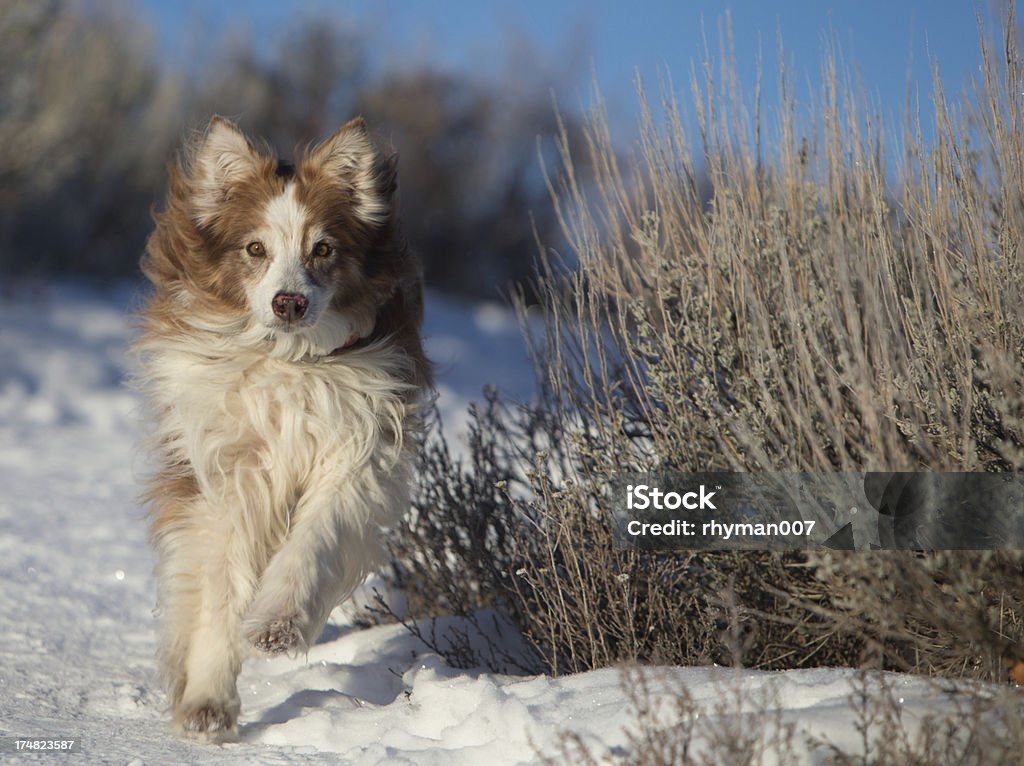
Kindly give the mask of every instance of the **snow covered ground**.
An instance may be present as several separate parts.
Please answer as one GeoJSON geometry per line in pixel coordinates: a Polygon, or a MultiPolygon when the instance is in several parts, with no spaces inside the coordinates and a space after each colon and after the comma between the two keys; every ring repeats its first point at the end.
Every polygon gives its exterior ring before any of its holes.
{"type": "MultiPolygon", "coordinates": [[[[0,735],[82,738],[82,752],[76,756],[0,754],[0,761],[75,759],[83,763],[162,764],[176,763],[521,764],[555,753],[563,731],[577,732],[598,756],[623,754],[633,714],[616,669],[563,678],[503,676],[449,668],[398,625],[361,630],[347,625],[341,609],[307,658],[251,659],[240,678],[243,707],[239,740],[215,747],[184,741],[170,731],[154,671],[153,558],[145,542],[145,522],[136,499],[136,477],[147,469],[136,451],[137,397],[123,386],[133,287],[104,291],[68,286],[0,288],[0,735]]],[[[710,668],[671,668],[652,671],[655,694],[669,701],[680,683],[691,693],[700,716],[697,734],[711,734],[727,722],[760,719],[770,710],[799,731],[854,750],[859,741],[848,699],[855,674],[835,669],[771,674],[710,668]]],[[[496,306],[462,306],[432,297],[428,304],[428,350],[438,363],[443,408],[448,425],[461,423],[459,414],[486,382],[496,382],[510,395],[527,398],[532,380],[515,326],[508,314],[496,306]]],[[[909,723],[945,705],[936,687],[918,678],[890,677],[909,723]]],[[[800,759],[809,763],[824,762],[821,750],[800,759]]]]}

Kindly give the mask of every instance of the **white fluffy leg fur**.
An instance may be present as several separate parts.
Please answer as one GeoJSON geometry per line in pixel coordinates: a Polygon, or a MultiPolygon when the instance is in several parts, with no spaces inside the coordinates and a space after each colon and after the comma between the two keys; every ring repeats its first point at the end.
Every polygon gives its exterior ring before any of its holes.
{"type": "Polygon", "coordinates": [[[295,510],[295,522],[288,538],[263,573],[259,588],[244,620],[243,628],[246,639],[260,650],[271,653],[307,650],[315,641],[334,607],[347,597],[376,562],[380,548],[377,530],[369,521],[378,515],[376,508],[400,508],[408,501],[407,476],[403,466],[394,466],[389,471],[367,466],[359,477],[342,486],[333,487],[330,483],[303,496],[295,510]]]}
{"type": "Polygon", "coordinates": [[[189,524],[166,535],[160,545],[161,563],[158,575],[161,607],[164,613],[162,650],[163,668],[169,682],[170,700],[176,723],[186,732],[213,735],[234,731],[240,704],[235,682],[243,656],[238,636],[241,615],[252,596],[256,574],[250,567],[239,567],[237,562],[252,561],[250,545],[231,528],[230,519],[207,504],[201,497],[192,503],[189,524]]]}

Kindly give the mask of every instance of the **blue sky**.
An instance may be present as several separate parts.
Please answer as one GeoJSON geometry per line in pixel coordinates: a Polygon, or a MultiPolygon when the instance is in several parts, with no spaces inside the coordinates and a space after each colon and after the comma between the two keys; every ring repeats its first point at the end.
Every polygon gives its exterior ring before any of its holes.
{"type": "Polygon", "coordinates": [[[947,90],[958,91],[978,68],[976,12],[990,18],[996,5],[990,0],[789,0],[785,2],[692,0],[629,3],[624,1],[550,2],[414,2],[410,0],[353,0],[349,2],[236,0],[214,3],[137,0],[144,16],[154,25],[163,55],[173,62],[195,61],[197,52],[212,51],[230,28],[243,29],[255,42],[271,44],[288,24],[299,18],[328,18],[353,28],[369,41],[374,67],[431,65],[498,79],[511,69],[526,67],[541,81],[538,86],[558,85],[560,102],[570,108],[586,102],[592,71],[606,96],[615,122],[635,120],[632,80],[637,69],[651,91],[656,89],[659,70],[669,69],[679,90],[686,87],[691,65],[702,58],[701,24],[715,45],[718,24],[726,10],[731,11],[741,77],[747,86],[753,84],[758,48],[762,49],[770,97],[774,83],[777,32],[781,32],[798,87],[817,79],[823,41],[831,34],[840,44],[845,61],[856,69],[869,93],[878,100],[886,116],[893,120],[904,104],[908,70],[927,110],[931,60],[937,56],[947,90]],[[510,37],[527,45],[508,45],[510,37]]]}

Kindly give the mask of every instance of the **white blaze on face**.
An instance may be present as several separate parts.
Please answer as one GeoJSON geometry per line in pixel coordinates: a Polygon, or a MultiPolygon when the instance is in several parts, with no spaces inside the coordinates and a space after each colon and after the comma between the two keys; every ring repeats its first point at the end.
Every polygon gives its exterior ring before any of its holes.
{"type": "Polygon", "coordinates": [[[252,236],[264,244],[266,255],[266,269],[256,281],[245,286],[252,312],[265,327],[280,329],[284,323],[273,313],[273,298],[280,293],[298,294],[308,299],[308,309],[298,325],[302,327],[313,327],[331,298],[329,290],[315,284],[302,260],[314,243],[303,235],[307,230],[309,210],[295,198],[295,184],[289,183],[283,193],[270,201],[265,209],[263,226],[252,236]]]}

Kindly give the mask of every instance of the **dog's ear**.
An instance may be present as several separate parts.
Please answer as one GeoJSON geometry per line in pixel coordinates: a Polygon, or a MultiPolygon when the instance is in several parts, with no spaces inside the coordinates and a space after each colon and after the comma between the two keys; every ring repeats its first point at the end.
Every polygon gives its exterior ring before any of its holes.
{"type": "Polygon", "coordinates": [[[193,150],[190,165],[190,177],[192,181],[194,216],[201,225],[209,224],[217,218],[225,201],[229,198],[232,186],[257,170],[261,159],[260,155],[241,131],[231,121],[215,115],[204,134],[193,150]]]}
{"type": "Polygon", "coordinates": [[[336,133],[313,149],[309,160],[352,192],[356,215],[368,225],[382,225],[389,219],[392,209],[392,199],[397,183],[397,155],[393,154],[385,156],[378,151],[366,128],[364,121],[360,116],[345,124],[336,133]]]}

